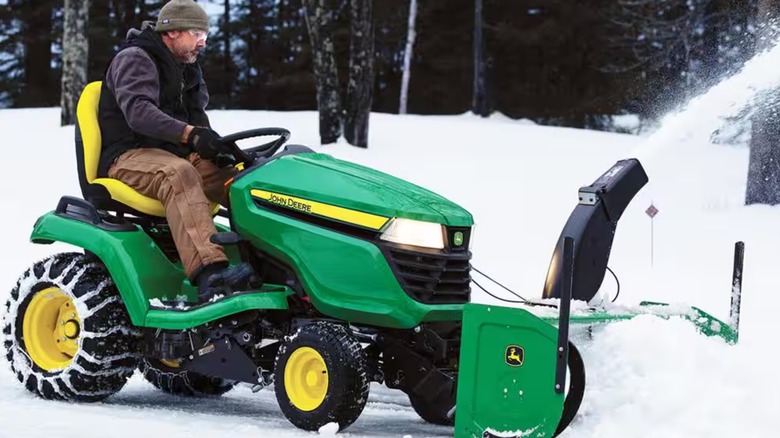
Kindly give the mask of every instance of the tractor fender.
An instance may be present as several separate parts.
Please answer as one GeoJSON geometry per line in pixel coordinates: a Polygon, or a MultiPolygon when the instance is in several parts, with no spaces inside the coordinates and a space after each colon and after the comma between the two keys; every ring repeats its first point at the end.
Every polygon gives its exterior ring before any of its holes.
{"type": "Polygon", "coordinates": [[[30,239],[35,244],[50,244],[54,242],[62,242],[76,246],[94,254],[104,263],[118,289],[133,324],[142,327],[149,307],[149,298],[144,291],[168,291],[172,299],[181,294],[182,284],[185,277],[180,266],[171,262],[162,252],[152,239],[140,227],[128,222],[118,223],[101,220],[93,215],[57,209],[41,216],[34,225],[30,239]]]}

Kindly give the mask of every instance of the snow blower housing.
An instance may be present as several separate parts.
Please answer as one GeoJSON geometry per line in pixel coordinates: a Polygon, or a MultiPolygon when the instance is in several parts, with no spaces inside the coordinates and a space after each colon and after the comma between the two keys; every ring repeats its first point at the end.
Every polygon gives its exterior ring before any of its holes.
{"type": "Polygon", "coordinates": [[[294,144],[281,149],[291,133],[282,128],[259,128],[222,137],[236,159],[239,175],[228,185],[229,204],[216,210],[218,232],[211,240],[225,247],[232,264],[249,263],[263,282],[251,290],[229,291],[215,301],[198,305],[196,291],[185,276],[159,202],[142,196],[115,180],[95,178],[101,142],[96,116],[100,82],[87,85],[77,108],[76,154],[84,198],[63,197],[55,209],[42,215],[33,226],[31,241],[38,244],[67,243],[82,250],[55,254],[30,266],[22,275],[10,295],[2,325],[5,354],[23,387],[45,399],[96,402],[119,392],[136,370],[161,391],[183,396],[224,394],[241,383],[257,391],[272,384],[280,410],[294,427],[313,432],[331,422],[344,430],[356,421],[366,405],[371,381],[406,392],[413,408],[426,422],[452,426],[455,437],[551,437],[563,431],[575,416],[585,391],[585,365],[569,335],[570,324],[602,324],[646,313],[690,319],[703,333],[736,342],[736,329],[695,308],[682,309],[645,302],[630,312],[577,304],[591,298],[603,278],[617,219],[647,178],[637,160],[621,161],[581,193],[581,198],[556,247],[544,296],[559,297],[557,304],[528,302],[515,308],[471,303],[470,233],[474,222],[471,213],[441,196],[390,175],[294,144]],[[242,150],[236,141],[270,135],[279,139],[242,150]]]}

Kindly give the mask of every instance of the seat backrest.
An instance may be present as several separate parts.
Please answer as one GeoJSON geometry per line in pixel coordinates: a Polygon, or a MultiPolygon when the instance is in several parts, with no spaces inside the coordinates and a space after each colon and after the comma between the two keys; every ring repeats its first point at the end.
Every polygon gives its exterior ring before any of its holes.
{"type": "Polygon", "coordinates": [[[100,157],[102,142],[100,129],[98,121],[98,111],[102,82],[95,81],[86,85],[79,98],[76,114],[77,118],[75,131],[76,137],[76,147],[79,178],[83,189],[85,184],[90,184],[97,177],[98,165],[100,157]]]}

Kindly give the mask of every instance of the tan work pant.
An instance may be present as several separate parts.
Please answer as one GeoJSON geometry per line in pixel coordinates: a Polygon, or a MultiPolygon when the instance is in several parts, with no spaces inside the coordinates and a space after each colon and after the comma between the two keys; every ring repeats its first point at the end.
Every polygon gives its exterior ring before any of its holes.
{"type": "Polygon", "coordinates": [[[209,239],[216,231],[209,201],[217,202],[226,206],[226,193],[223,184],[237,172],[232,166],[220,169],[213,162],[201,159],[196,153],[192,153],[185,159],[158,148],[139,148],[128,151],[119,156],[108,172],[109,177],[123,182],[143,195],[159,200],[164,206],[167,220],[187,277],[192,280],[192,274],[203,265],[228,260],[221,246],[211,243],[209,239]]]}

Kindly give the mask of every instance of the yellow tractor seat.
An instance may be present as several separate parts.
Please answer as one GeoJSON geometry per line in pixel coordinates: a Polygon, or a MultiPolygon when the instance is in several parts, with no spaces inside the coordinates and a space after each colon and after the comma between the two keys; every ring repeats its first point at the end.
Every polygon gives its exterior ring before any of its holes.
{"type": "MultiPolygon", "coordinates": [[[[165,218],[165,209],[160,201],[141,194],[121,181],[110,178],[98,178],[97,174],[102,144],[101,133],[98,122],[98,107],[101,91],[101,81],[96,81],[88,84],[81,93],[77,107],[76,138],[76,148],[79,179],[84,197],[99,209],[112,210],[134,213],[138,213],[165,218]]],[[[220,207],[218,203],[212,203],[212,213],[216,214],[220,207]]]]}

